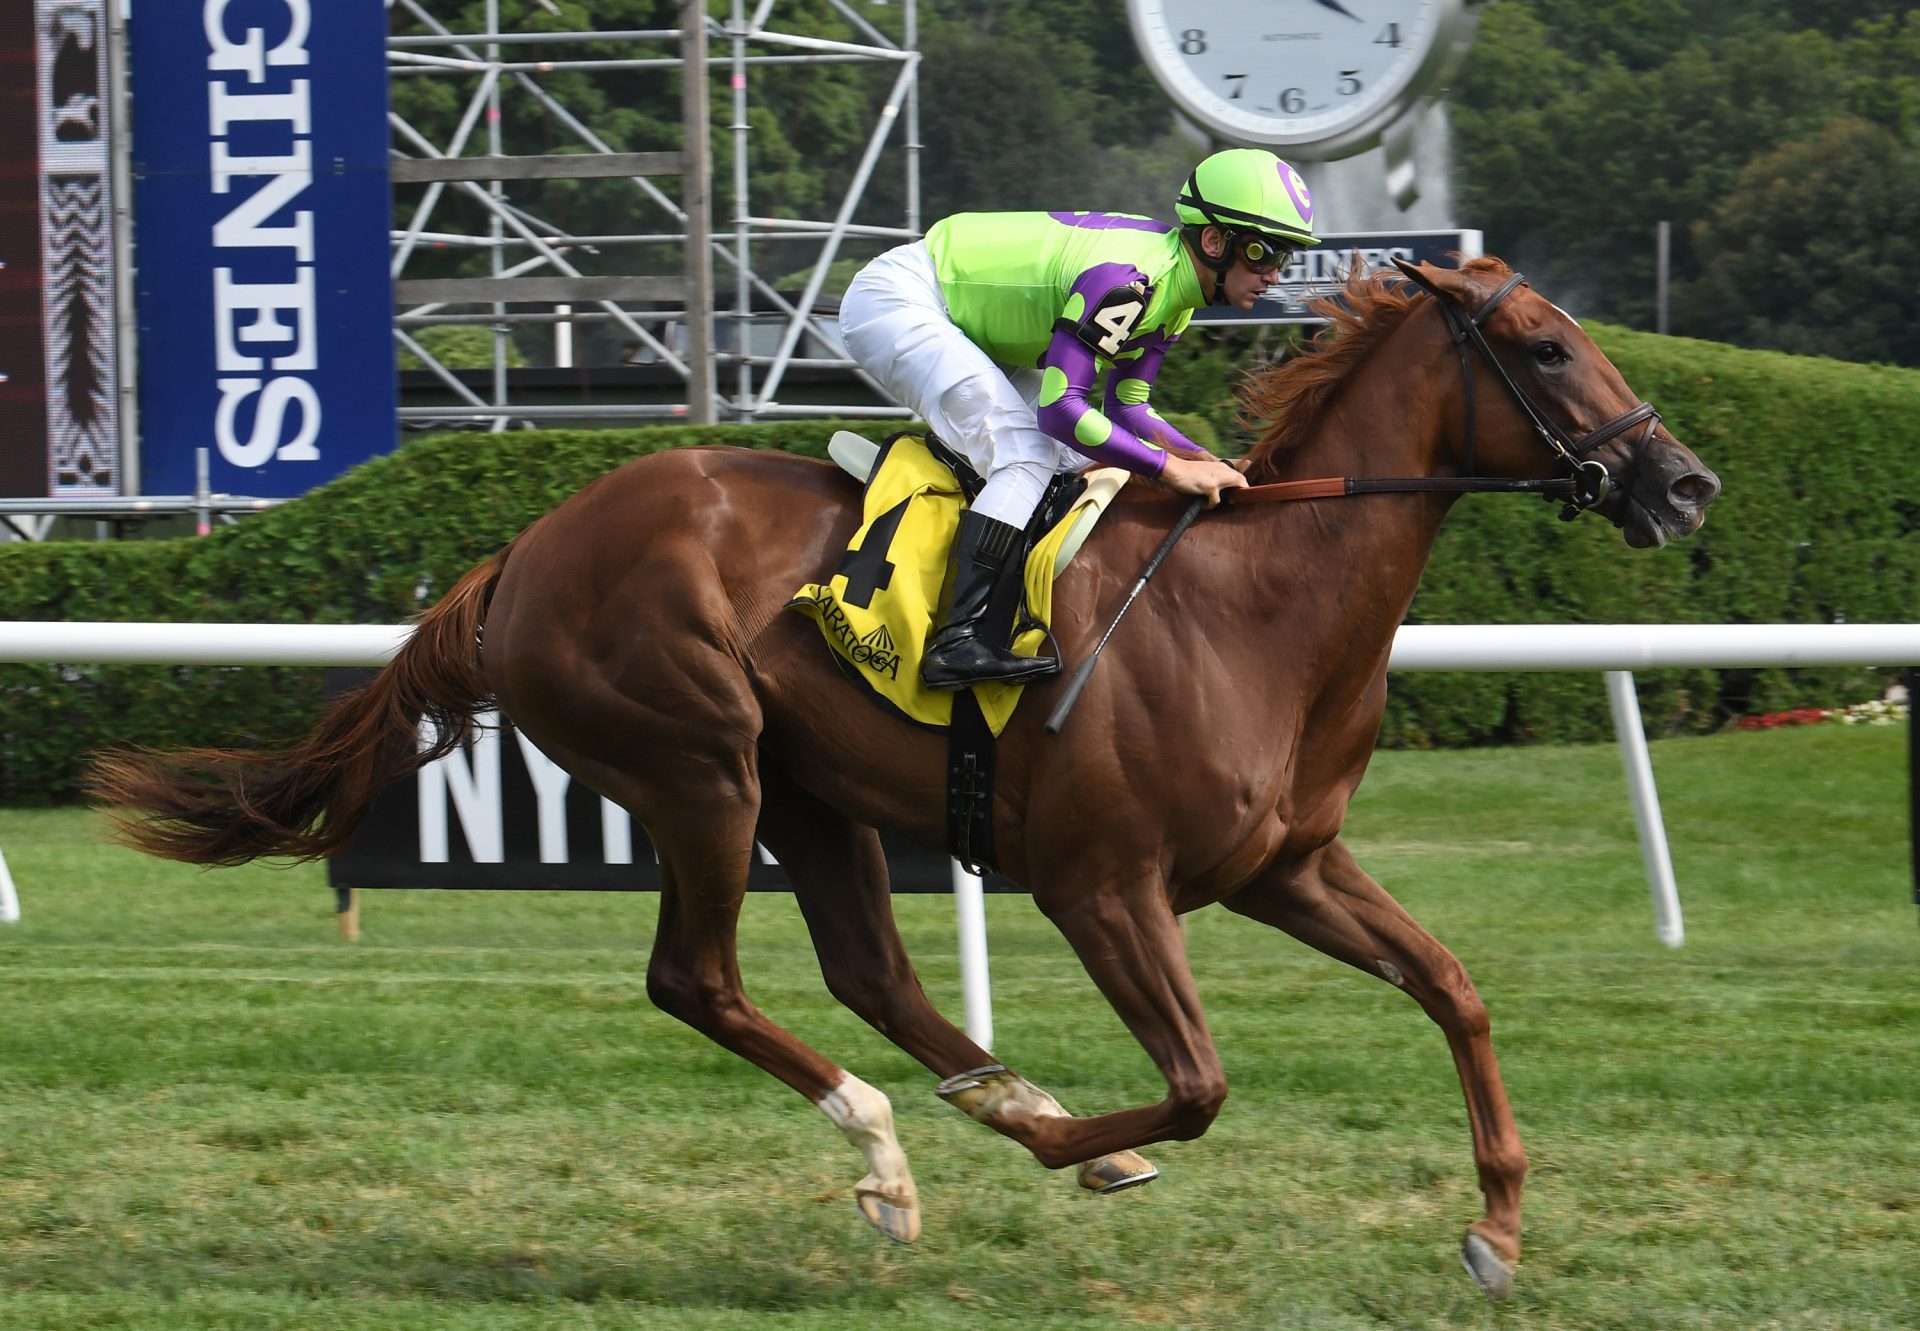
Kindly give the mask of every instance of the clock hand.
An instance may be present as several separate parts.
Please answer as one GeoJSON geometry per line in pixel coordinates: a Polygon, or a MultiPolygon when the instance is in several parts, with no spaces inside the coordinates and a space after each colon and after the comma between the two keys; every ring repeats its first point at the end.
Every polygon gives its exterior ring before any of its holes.
{"type": "Polygon", "coordinates": [[[1358,15],[1347,9],[1337,0],[1315,0],[1321,6],[1342,14],[1356,21],[1365,22],[1358,15]]]}

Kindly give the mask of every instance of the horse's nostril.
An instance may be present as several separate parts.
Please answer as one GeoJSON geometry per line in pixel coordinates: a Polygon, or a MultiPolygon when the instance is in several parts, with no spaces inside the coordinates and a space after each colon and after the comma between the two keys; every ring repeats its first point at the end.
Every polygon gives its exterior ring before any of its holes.
{"type": "Polygon", "coordinates": [[[1669,500],[1677,507],[1697,508],[1706,506],[1716,498],[1720,489],[1720,483],[1713,474],[1704,472],[1686,473],[1674,481],[1669,488],[1669,500]]]}

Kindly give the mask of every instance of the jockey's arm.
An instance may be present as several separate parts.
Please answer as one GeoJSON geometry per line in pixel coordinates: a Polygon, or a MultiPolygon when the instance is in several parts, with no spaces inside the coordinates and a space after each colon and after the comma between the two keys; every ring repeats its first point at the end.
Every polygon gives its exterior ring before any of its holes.
{"type": "Polygon", "coordinates": [[[1209,506],[1219,503],[1224,491],[1247,486],[1244,476],[1192,443],[1154,413],[1147,400],[1153,377],[1174,337],[1154,331],[1136,340],[1133,331],[1151,296],[1143,275],[1127,265],[1107,264],[1090,269],[1078,279],[1039,364],[1044,373],[1036,418],[1041,429],[1101,465],[1116,465],[1182,493],[1205,497],[1209,506]],[[1140,346],[1141,356],[1129,359],[1127,371],[1111,373],[1108,400],[1111,417],[1088,400],[1102,357],[1124,356],[1140,346]],[[1168,447],[1198,453],[1193,457],[1170,455],[1168,447]]]}
{"type": "Polygon", "coordinates": [[[1172,452],[1205,455],[1209,450],[1189,439],[1156,411],[1150,403],[1150,393],[1164,356],[1178,339],[1178,335],[1155,330],[1138,339],[1133,347],[1120,353],[1107,377],[1106,414],[1115,424],[1172,452]]]}
{"type": "Polygon", "coordinates": [[[1140,414],[1129,411],[1110,417],[1088,400],[1099,372],[1099,359],[1120,353],[1150,300],[1145,275],[1126,264],[1102,264],[1088,270],[1075,282],[1066,307],[1039,362],[1043,375],[1036,417],[1042,430],[1098,463],[1119,466],[1142,476],[1158,477],[1166,465],[1167,453],[1163,445],[1143,437],[1134,424],[1140,414]]]}

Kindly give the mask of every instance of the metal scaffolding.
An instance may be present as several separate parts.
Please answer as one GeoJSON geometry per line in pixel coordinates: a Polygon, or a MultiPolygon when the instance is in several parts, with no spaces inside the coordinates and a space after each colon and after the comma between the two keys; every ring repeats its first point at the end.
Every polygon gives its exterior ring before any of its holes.
{"type": "MultiPolygon", "coordinates": [[[[893,6],[902,30],[897,42],[856,11],[857,0],[825,0],[861,40],[837,41],[769,28],[777,0],[733,0],[725,22],[709,16],[702,0],[683,0],[681,28],[554,32],[511,29],[502,22],[502,0],[486,0],[484,31],[456,33],[432,11],[452,0],[387,0],[400,32],[388,39],[389,80],[432,78],[458,86],[463,113],[441,143],[393,113],[389,173],[397,188],[425,187],[391,237],[396,347],[416,357],[452,400],[446,405],[402,407],[402,425],[504,427],[555,420],[746,420],[815,415],[908,416],[846,354],[822,290],[846,240],[898,242],[920,235],[917,0],[863,0],[893,6]],[[833,219],[757,216],[750,207],[749,71],[756,66],[870,64],[887,76],[885,97],[833,219]],[[551,326],[554,366],[573,369],[574,330],[612,324],[631,337],[629,362],[661,367],[681,391],[653,391],[651,401],[572,402],[516,400],[509,363],[515,327],[551,326]],[[540,81],[557,70],[636,70],[682,73],[681,142],[675,151],[627,151],[609,142],[540,81]],[[659,218],[651,230],[583,235],[510,197],[511,181],[626,179],[635,191],[636,214],[659,218]],[[734,216],[720,227],[711,219],[709,90],[721,70],[728,75],[734,216]],[[855,223],[856,212],[899,120],[904,119],[904,216],[900,226],[855,223]],[[507,95],[530,97],[572,141],[563,152],[510,157],[503,134],[502,107],[507,95]],[[491,364],[479,387],[419,344],[420,329],[475,324],[492,332],[491,364]],[[793,370],[868,385],[876,402],[781,402],[779,392],[793,370]],[[798,297],[782,291],[752,264],[756,245],[817,247],[798,297]],[[583,272],[575,257],[643,251],[646,246],[679,249],[675,272],[583,272]],[[427,251],[484,250],[488,273],[479,277],[421,276],[427,251]],[[552,59],[547,49],[609,42],[630,45],[634,54],[616,59],[552,59]],[[480,227],[433,226],[449,194],[479,206],[480,227]],[[676,199],[654,177],[679,180],[676,199]]],[[[108,536],[113,519],[194,516],[200,531],[278,502],[210,492],[203,460],[196,494],[118,499],[25,499],[0,502],[0,540],[46,540],[56,519],[94,518],[96,536],[108,536]]],[[[125,126],[125,0],[111,0],[114,124],[125,126]]],[[[114,151],[120,209],[126,209],[129,144],[120,133],[114,151]]],[[[121,311],[128,326],[123,409],[133,419],[131,310],[121,311]]],[[[557,16],[552,0],[524,0],[557,16]]]]}
{"type": "Polygon", "coordinates": [[[850,361],[821,299],[827,276],[848,237],[902,241],[919,236],[917,0],[901,3],[902,40],[895,42],[843,0],[827,0],[863,40],[849,43],[770,29],[777,0],[734,1],[726,22],[710,17],[700,0],[684,0],[679,29],[557,32],[506,30],[499,0],[487,0],[485,31],[455,34],[432,11],[433,0],[394,0],[393,8],[422,30],[389,37],[389,77],[458,80],[465,110],[444,142],[436,143],[395,112],[392,177],[396,185],[426,185],[407,222],[394,230],[395,338],[456,399],[450,405],[402,407],[403,420],[442,425],[486,421],[492,429],[549,419],[757,419],[802,415],[907,415],[905,408],[859,403],[785,404],[778,395],[791,370],[837,371],[866,383],[883,403],[886,393],[850,361]],[[891,69],[891,81],[852,178],[831,220],[758,216],[750,208],[749,69],[754,66],[853,62],[891,69]],[[554,365],[571,368],[576,325],[613,323],[631,338],[629,361],[665,367],[685,385],[684,401],[647,403],[535,404],[514,400],[508,364],[513,329],[533,324],[554,328],[554,365]],[[549,71],[601,69],[684,71],[681,151],[632,153],[610,144],[539,81],[549,71]],[[638,212],[662,217],[655,229],[621,234],[576,235],[561,222],[515,203],[507,181],[622,178],[633,185],[638,212]],[[729,71],[734,214],[728,227],[710,225],[706,68],[729,71]],[[483,393],[421,347],[416,331],[445,324],[477,324],[494,333],[489,391],[483,393]],[[574,153],[517,157],[504,154],[501,107],[507,93],[531,97],[578,145],[574,153]],[[904,112],[905,215],[900,226],[857,225],[853,219],[882,154],[904,112]],[[681,248],[682,272],[584,275],[572,256],[665,245],[681,248]],[[755,245],[812,245],[818,249],[798,297],[783,292],[753,267],[755,245]],[[489,276],[473,278],[409,277],[424,247],[482,249],[489,255],[489,276]],[[587,42],[632,44],[634,54],[617,59],[528,59],[526,48],[578,46],[587,42]],[[485,231],[432,227],[449,189],[481,207],[485,231]],[[731,300],[721,306],[713,276],[731,276],[731,300]],[[682,187],[676,200],[654,178],[678,176],[682,187]],[[484,155],[472,151],[484,122],[484,155]]]}

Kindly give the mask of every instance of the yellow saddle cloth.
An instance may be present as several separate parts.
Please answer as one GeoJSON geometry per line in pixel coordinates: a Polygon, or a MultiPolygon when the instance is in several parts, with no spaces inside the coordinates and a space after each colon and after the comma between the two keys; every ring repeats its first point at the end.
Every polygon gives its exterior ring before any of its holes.
{"type": "MultiPolygon", "coordinates": [[[[952,473],[916,436],[900,435],[883,450],[865,493],[863,519],[838,570],[827,582],[802,585],[787,605],[817,621],[831,649],[854,669],[850,672],[890,708],[921,725],[944,728],[951,722],[953,694],[924,688],[918,671],[943,590],[949,551],[964,504],[964,492],[952,473]]],[[[1127,476],[1118,468],[1089,473],[1086,491],[1032,549],[1025,570],[1025,627],[1010,644],[1017,655],[1036,656],[1047,636],[1053,580],[1127,476]]],[[[973,691],[991,733],[998,736],[1010,720],[1024,687],[1019,684],[980,685],[973,691]]]]}

